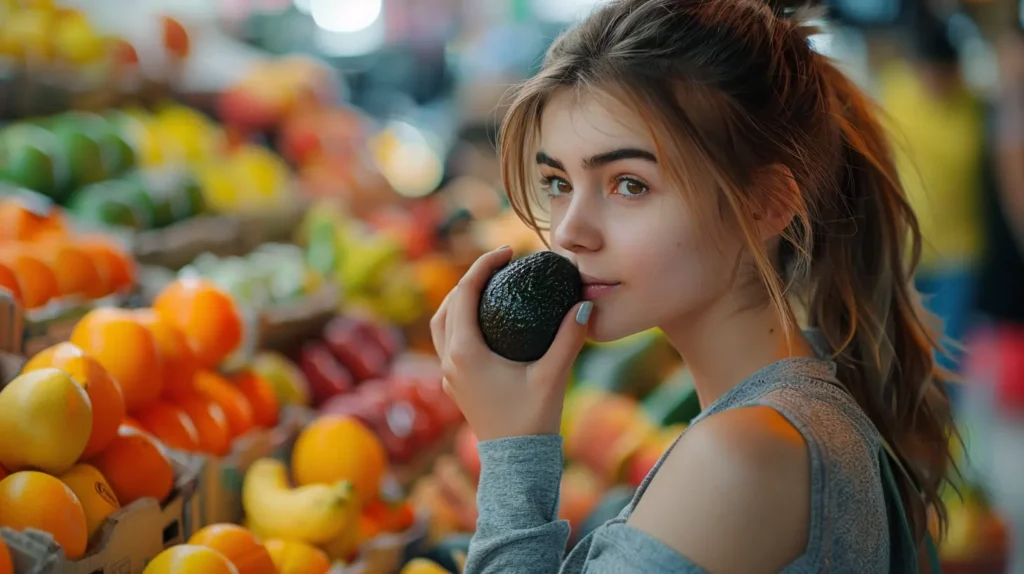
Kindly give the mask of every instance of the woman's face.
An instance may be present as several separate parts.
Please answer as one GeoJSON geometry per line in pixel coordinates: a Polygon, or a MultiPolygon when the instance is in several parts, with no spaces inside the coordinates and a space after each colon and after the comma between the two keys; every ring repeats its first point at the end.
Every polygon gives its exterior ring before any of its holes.
{"type": "Polygon", "coordinates": [[[555,95],[545,107],[541,124],[541,139],[536,159],[544,191],[549,194],[552,248],[576,263],[585,280],[585,298],[594,302],[595,311],[588,334],[596,341],[612,341],[653,327],[676,328],[692,323],[698,313],[711,308],[730,293],[742,244],[738,233],[724,233],[720,221],[697,223],[698,213],[687,199],[712,190],[680,190],[671,185],[662,168],[669,158],[656,156],[656,145],[639,115],[609,97],[589,97],[581,101],[564,91],[555,95]]]}

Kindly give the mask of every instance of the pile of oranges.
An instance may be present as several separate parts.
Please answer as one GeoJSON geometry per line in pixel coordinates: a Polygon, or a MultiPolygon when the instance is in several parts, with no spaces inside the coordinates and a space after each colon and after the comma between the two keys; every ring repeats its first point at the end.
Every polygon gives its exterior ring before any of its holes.
{"type": "Polygon", "coordinates": [[[9,290],[15,299],[29,311],[40,310],[57,301],[88,301],[100,299],[130,290],[135,282],[135,265],[130,255],[112,239],[102,235],[72,233],[61,210],[55,207],[37,211],[29,207],[22,199],[15,197],[0,198],[0,287],[9,290]]]}
{"type": "MultiPolygon", "coordinates": [[[[164,502],[174,490],[175,475],[168,449],[220,456],[228,453],[235,438],[257,427],[276,426],[279,408],[271,385],[250,370],[227,378],[214,371],[243,342],[243,322],[235,303],[223,290],[204,280],[183,279],[168,285],[148,309],[99,308],[88,313],[77,323],[68,342],[58,344],[32,356],[21,373],[0,392],[0,525],[19,530],[31,527],[51,533],[72,561],[85,555],[89,538],[115,510],[147,496],[164,502]]],[[[4,572],[0,553],[0,574],[4,572]]]]}
{"type": "Polygon", "coordinates": [[[147,564],[144,574],[183,574],[197,572],[209,574],[326,574],[331,566],[330,560],[324,552],[306,543],[276,539],[262,541],[244,527],[233,524],[213,524],[198,531],[184,544],[168,548],[147,564]]]}

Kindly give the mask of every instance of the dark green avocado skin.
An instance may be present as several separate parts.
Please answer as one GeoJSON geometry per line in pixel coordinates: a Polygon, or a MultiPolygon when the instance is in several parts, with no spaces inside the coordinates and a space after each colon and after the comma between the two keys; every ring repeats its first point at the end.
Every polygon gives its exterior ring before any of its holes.
{"type": "Polygon", "coordinates": [[[496,271],[490,278],[481,295],[478,314],[482,335],[489,348],[497,354],[516,362],[534,362],[544,355],[554,340],[563,318],[582,298],[583,283],[578,270],[567,258],[550,251],[541,251],[513,261],[496,271]]]}

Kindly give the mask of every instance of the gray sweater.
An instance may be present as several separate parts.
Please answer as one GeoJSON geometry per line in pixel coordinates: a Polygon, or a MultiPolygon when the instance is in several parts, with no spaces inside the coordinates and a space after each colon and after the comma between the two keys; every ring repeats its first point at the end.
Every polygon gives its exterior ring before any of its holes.
{"type": "MultiPolygon", "coordinates": [[[[835,363],[818,359],[796,358],[783,360],[763,368],[706,408],[690,425],[724,410],[756,405],[770,406],[791,422],[808,444],[811,466],[811,509],[808,544],[803,554],[783,570],[788,573],[845,572],[863,574],[892,571],[907,572],[916,571],[915,553],[900,548],[907,540],[901,506],[893,506],[891,474],[878,432],[849,394],[835,380],[835,363]]],[[[625,523],[665,457],[658,462],[622,513],[581,540],[566,557],[565,550],[570,531],[568,523],[557,519],[563,458],[561,436],[548,435],[509,438],[483,442],[478,445],[482,468],[478,497],[479,516],[464,574],[644,573],[695,573],[704,571],[668,546],[625,523]]]]}

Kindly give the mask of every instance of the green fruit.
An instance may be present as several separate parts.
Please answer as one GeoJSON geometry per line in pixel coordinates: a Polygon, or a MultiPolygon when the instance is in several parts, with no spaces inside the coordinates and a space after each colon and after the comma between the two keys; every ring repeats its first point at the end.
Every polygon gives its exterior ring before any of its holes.
{"type": "Polygon", "coordinates": [[[577,269],[568,259],[550,251],[541,251],[511,262],[493,274],[481,295],[478,314],[481,331],[487,345],[496,353],[513,361],[529,362],[539,360],[551,345],[565,316],[582,298],[583,282],[577,269]]]}
{"type": "Polygon", "coordinates": [[[154,226],[159,227],[164,227],[191,217],[201,210],[202,206],[197,204],[196,194],[201,196],[201,192],[190,189],[195,183],[188,171],[174,167],[153,168],[135,172],[128,178],[144,189],[155,209],[154,226]]]}
{"type": "Polygon", "coordinates": [[[660,330],[650,329],[611,343],[594,345],[579,357],[573,368],[578,385],[632,396],[640,400],[661,384],[670,370],[675,368],[681,361],[678,353],[660,330]]]}
{"type": "Polygon", "coordinates": [[[103,119],[99,115],[75,112],[53,118],[50,126],[66,156],[70,166],[72,187],[80,187],[105,180],[110,176],[117,161],[117,151],[109,139],[109,132],[103,119]]]}
{"type": "Polygon", "coordinates": [[[117,180],[111,180],[84,187],[75,194],[69,203],[68,208],[74,218],[85,223],[103,226],[125,227],[137,230],[148,229],[152,224],[152,209],[147,205],[148,199],[137,188],[128,182],[117,180]]]}
{"type": "Polygon", "coordinates": [[[104,115],[108,122],[111,142],[117,150],[117,160],[114,165],[115,173],[124,173],[136,167],[137,161],[139,142],[141,138],[141,132],[144,128],[138,120],[119,110],[109,110],[104,115]]]}
{"type": "Polygon", "coordinates": [[[0,178],[23,187],[42,193],[54,199],[62,199],[63,186],[60,159],[57,155],[58,142],[52,133],[41,127],[26,123],[13,125],[0,133],[0,178]]]}

